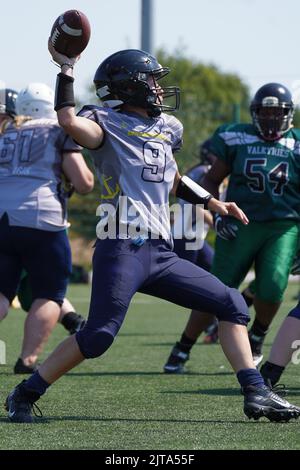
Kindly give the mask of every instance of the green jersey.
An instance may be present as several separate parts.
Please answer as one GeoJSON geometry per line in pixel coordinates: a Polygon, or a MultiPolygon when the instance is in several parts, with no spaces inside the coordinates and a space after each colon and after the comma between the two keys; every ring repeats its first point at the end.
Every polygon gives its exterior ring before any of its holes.
{"type": "Polygon", "coordinates": [[[263,140],[252,124],[231,124],[223,125],[216,130],[212,139],[212,152],[230,168],[230,176],[227,194],[227,200],[236,202],[239,207],[245,212],[250,221],[267,221],[279,219],[292,219],[300,221],[300,129],[292,129],[285,133],[281,139],[271,142],[263,140]]]}

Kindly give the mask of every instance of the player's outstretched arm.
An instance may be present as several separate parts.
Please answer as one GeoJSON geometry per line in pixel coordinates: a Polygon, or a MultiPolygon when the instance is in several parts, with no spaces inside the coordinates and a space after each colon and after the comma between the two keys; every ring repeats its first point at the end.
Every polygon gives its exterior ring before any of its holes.
{"type": "Polygon", "coordinates": [[[182,199],[193,204],[200,204],[204,206],[204,209],[208,209],[221,215],[229,215],[236,218],[246,225],[249,221],[244,212],[233,202],[223,202],[215,198],[201,186],[186,176],[181,176],[178,171],[175,176],[172,192],[173,194],[182,199]]]}
{"type": "Polygon", "coordinates": [[[48,49],[52,57],[54,62],[58,64],[61,68],[61,73],[59,73],[57,77],[55,103],[55,110],[57,111],[58,121],[61,127],[77,142],[82,146],[89,149],[97,148],[101,145],[104,135],[104,133],[100,126],[93,121],[84,117],[76,116],[74,109],[75,105],[73,85],[74,80],[73,75],[73,69],[80,56],[70,58],[56,51],[53,46],[49,38],[48,45],[48,49]]]}
{"type": "Polygon", "coordinates": [[[225,215],[229,215],[234,217],[239,220],[244,224],[246,225],[250,222],[249,221],[245,213],[238,207],[236,203],[232,202],[223,202],[214,198],[211,198],[208,203],[208,209],[219,214],[223,216],[225,215]]]}

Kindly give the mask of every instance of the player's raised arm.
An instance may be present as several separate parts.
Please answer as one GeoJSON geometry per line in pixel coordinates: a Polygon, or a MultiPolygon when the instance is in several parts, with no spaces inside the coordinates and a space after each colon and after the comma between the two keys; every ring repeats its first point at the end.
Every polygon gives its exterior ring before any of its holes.
{"type": "Polygon", "coordinates": [[[76,116],[74,108],[75,108],[75,104],[73,84],[74,80],[73,73],[74,64],[79,60],[80,55],[70,58],[65,55],[60,53],[55,50],[49,37],[48,48],[53,59],[61,68],[61,72],[57,76],[55,100],[55,108],[60,126],[77,142],[82,146],[89,149],[97,148],[101,145],[104,135],[104,133],[100,126],[94,122],[84,117],[76,116]]]}
{"type": "Polygon", "coordinates": [[[223,202],[215,198],[201,186],[186,176],[180,176],[179,172],[176,173],[172,193],[184,200],[193,204],[202,204],[204,208],[218,213],[221,215],[230,215],[236,218],[246,225],[248,224],[249,220],[243,211],[233,202],[223,202]]]}

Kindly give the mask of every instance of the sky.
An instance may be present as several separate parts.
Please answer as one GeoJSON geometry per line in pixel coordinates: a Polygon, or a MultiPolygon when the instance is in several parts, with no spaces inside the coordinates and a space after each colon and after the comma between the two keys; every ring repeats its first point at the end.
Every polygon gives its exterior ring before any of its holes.
{"type": "MultiPolygon", "coordinates": [[[[217,0],[153,0],[153,52],[160,48],[172,54],[181,49],[189,59],[207,64],[214,64],[223,72],[236,73],[249,86],[251,95],[264,83],[274,81],[282,83],[293,91],[297,102],[300,102],[300,51],[299,46],[300,0],[217,0]]],[[[51,62],[47,47],[47,39],[54,21],[60,14],[69,9],[78,9],[85,13],[90,20],[92,32],[90,42],[76,66],[75,75],[75,94],[82,99],[86,94],[86,89],[92,82],[94,74],[99,64],[109,55],[119,50],[129,48],[141,48],[141,0],[31,0],[12,2],[0,0],[0,15],[1,19],[0,42],[1,71],[0,78],[9,87],[19,90],[31,82],[43,82],[54,88],[58,68],[51,62]]]]}

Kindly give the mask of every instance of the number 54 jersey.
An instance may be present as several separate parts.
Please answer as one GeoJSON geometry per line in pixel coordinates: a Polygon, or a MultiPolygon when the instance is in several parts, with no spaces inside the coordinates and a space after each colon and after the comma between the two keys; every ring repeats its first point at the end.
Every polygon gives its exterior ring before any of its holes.
{"type": "Polygon", "coordinates": [[[285,133],[281,139],[274,141],[265,141],[256,131],[255,127],[251,124],[230,124],[219,127],[214,134],[211,143],[213,153],[230,168],[230,178],[227,193],[227,200],[236,202],[246,214],[251,221],[269,221],[279,219],[289,219],[300,220],[300,129],[292,129],[285,133]]]}
{"type": "MultiPolygon", "coordinates": [[[[119,223],[129,226],[138,217],[141,230],[161,235],[166,239],[170,239],[169,211],[169,193],[173,186],[177,167],[172,153],[180,149],[182,142],[182,125],[175,117],[163,113],[157,118],[145,118],[136,113],[122,112],[117,112],[109,108],[90,106],[85,106],[79,114],[97,122],[105,132],[104,140],[100,148],[89,151],[94,161],[101,188],[101,194],[99,202],[102,207],[109,204],[118,210],[119,223]],[[122,204],[126,198],[127,208],[122,204]]],[[[98,225],[97,232],[99,237],[98,225]]]]}

